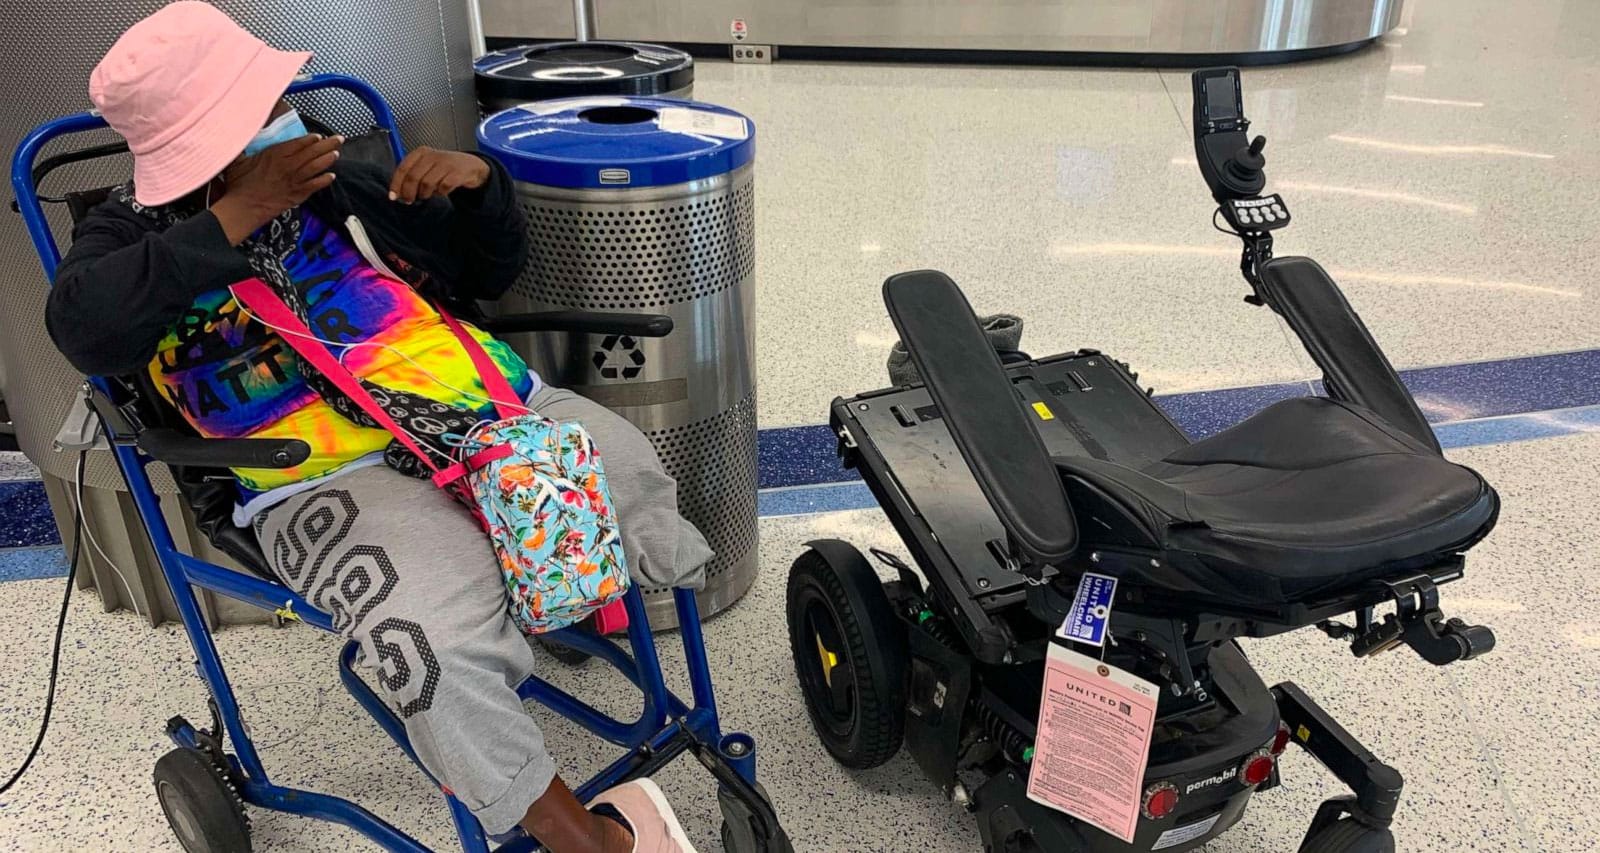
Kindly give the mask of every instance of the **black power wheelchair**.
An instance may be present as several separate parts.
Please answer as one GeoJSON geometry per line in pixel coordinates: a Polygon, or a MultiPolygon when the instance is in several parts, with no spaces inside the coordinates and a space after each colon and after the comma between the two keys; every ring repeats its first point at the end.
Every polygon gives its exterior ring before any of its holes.
{"type": "Polygon", "coordinates": [[[1252,794],[1278,784],[1277,757],[1292,743],[1312,753],[1352,791],[1321,804],[1303,840],[1301,853],[1374,853],[1395,849],[1391,828],[1403,781],[1291,681],[1268,687],[1251,668],[1236,638],[1267,637],[1315,625],[1363,658],[1404,644],[1437,666],[1475,657],[1494,647],[1491,630],[1442,615],[1437,586],[1463,576],[1463,554],[1492,529],[1499,497],[1476,472],[1448,461],[1414,400],[1332,279],[1310,258],[1272,258],[1272,233],[1290,221],[1282,197],[1263,194],[1263,137],[1248,141],[1237,69],[1198,70],[1193,77],[1195,150],[1221,215],[1243,242],[1242,268],[1253,304],[1269,306],[1286,320],[1319,366],[1327,396],[1285,400],[1210,438],[1192,443],[1136,383],[1126,365],[1093,349],[1002,365],[957,286],[938,271],[909,272],[888,278],[883,297],[924,383],[834,400],[830,417],[845,465],[858,469],[909,549],[919,572],[890,553],[873,551],[899,578],[884,584],[862,553],[842,540],[814,541],[792,567],[786,600],[793,657],[809,715],[827,751],[849,768],[881,765],[904,745],[928,778],[976,816],[984,848],[992,853],[1194,850],[1238,822],[1252,794]],[[1130,842],[1028,797],[1046,657],[1086,571],[1117,580],[1101,659],[1160,688],[1130,842]]]}

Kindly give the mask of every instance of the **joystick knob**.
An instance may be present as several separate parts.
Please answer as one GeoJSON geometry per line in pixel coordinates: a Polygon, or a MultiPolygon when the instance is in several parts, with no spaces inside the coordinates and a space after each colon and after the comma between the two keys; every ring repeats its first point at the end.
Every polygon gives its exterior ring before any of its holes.
{"type": "Polygon", "coordinates": [[[1226,167],[1231,176],[1244,181],[1249,181],[1258,177],[1265,167],[1265,158],[1261,155],[1266,143],[1265,136],[1257,136],[1247,148],[1240,148],[1229,160],[1226,167]]]}

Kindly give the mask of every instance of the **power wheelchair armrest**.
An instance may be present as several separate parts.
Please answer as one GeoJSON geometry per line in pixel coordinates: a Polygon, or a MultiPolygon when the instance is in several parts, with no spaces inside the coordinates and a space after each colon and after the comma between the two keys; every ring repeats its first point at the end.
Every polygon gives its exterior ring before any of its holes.
{"type": "Polygon", "coordinates": [[[504,334],[538,332],[564,332],[627,335],[638,337],[666,337],[673,329],[673,319],[665,315],[620,313],[569,310],[540,312],[495,316],[482,316],[474,322],[486,332],[504,334]]]}
{"type": "Polygon", "coordinates": [[[1045,566],[1060,566],[1078,545],[1076,525],[1063,485],[1036,429],[1031,425],[1019,397],[963,294],[954,282],[941,272],[927,270],[898,274],[886,280],[883,291],[888,312],[962,456],[992,509],[1029,565],[1025,566],[1037,578],[1045,566]]]}
{"type": "Polygon", "coordinates": [[[1358,315],[1323,268],[1313,260],[1301,256],[1271,259],[1261,266],[1258,295],[1288,323],[1322,372],[1329,397],[1363,406],[1435,452],[1442,452],[1438,441],[1416,403],[1358,315]]]}

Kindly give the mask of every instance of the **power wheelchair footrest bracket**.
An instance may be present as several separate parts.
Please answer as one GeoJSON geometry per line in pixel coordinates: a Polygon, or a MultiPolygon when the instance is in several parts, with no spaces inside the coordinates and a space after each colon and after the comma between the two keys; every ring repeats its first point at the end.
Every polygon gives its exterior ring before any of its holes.
{"type": "Polygon", "coordinates": [[[1487,626],[1470,625],[1458,618],[1446,618],[1440,608],[1437,587],[1432,579],[1424,574],[1384,583],[1396,606],[1396,611],[1383,617],[1382,621],[1375,621],[1372,606],[1359,611],[1355,628],[1330,619],[1317,624],[1319,628],[1335,639],[1351,639],[1351,652],[1358,657],[1369,657],[1394,648],[1402,643],[1409,646],[1427,661],[1440,666],[1477,657],[1493,649],[1496,639],[1487,626]]]}
{"type": "Polygon", "coordinates": [[[1272,688],[1282,722],[1288,729],[1291,740],[1312,755],[1353,792],[1354,796],[1331,799],[1323,803],[1306,836],[1308,840],[1326,824],[1348,814],[1357,821],[1376,830],[1387,830],[1398,807],[1404,779],[1397,769],[1381,761],[1293,682],[1283,682],[1272,688]]]}

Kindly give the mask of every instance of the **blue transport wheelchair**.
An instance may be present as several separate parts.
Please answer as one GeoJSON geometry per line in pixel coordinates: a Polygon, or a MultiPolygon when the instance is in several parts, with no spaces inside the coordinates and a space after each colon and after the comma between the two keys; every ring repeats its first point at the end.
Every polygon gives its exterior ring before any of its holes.
{"type": "MultiPolygon", "coordinates": [[[[180,716],[168,721],[165,732],[177,746],[155,764],[155,786],[163,811],[185,850],[195,853],[251,850],[247,806],[307,816],[349,826],[387,850],[421,853],[425,846],[354,802],[333,795],[285,787],[272,781],[242,720],[239,705],[198,602],[196,588],[208,590],[332,631],[331,619],[274,579],[253,536],[230,522],[234,491],[227,467],[288,467],[304,460],[310,448],[298,440],[200,438],[190,431],[143,377],[90,377],[84,387],[112,449],[195,652],[197,672],[209,688],[209,727],[197,726],[180,716]],[[167,464],[199,527],[218,549],[237,560],[249,573],[207,562],[177,549],[146,468],[153,461],[167,464]]],[[[622,755],[575,791],[583,802],[618,783],[650,774],[688,751],[717,779],[725,848],[743,853],[789,853],[792,848],[763,789],[755,781],[755,742],[747,734],[722,732],[694,596],[683,589],[674,593],[692,696],[688,702],[668,691],[637,585],[624,598],[629,620],[628,649],[581,626],[545,635],[546,641],[575,653],[605,660],[642,691],[642,711],[632,722],[614,718],[534,675],[518,691],[622,749],[622,755]]],[[[61,255],[41,203],[65,203],[75,222],[107,196],[107,187],[44,197],[38,188],[48,174],[66,165],[124,153],[127,145],[117,142],[39,156],[52,141],[108,126],[98,114],[86,112],[55,119],[33,130],[15,151],[11,173],[16,202],[48,278],[53,278],[61,255]]],[[[562,312],[484,319],[480,324],[490,332],[591,331],[648,336],[669,335],[672,323],[666,316],[562,312]]],[[[347,145],[346,156],[376,155],[398,161],[404,154],[394,115],[381,96],[363,81],[340,75],[317,75],[296,80],[289,93],[339,89],[360,99],[371,112],[376,128],[347,145]]],[[[354,671],[357,647],[351,642],[338,659],[344,687],[411,758],[416,760],[399,718],[354,671]]],[[[539,842],[524,836],[494,846],[470,811],[448,791],[441,789],[464,851],[535,851],[539,842]]]]}

